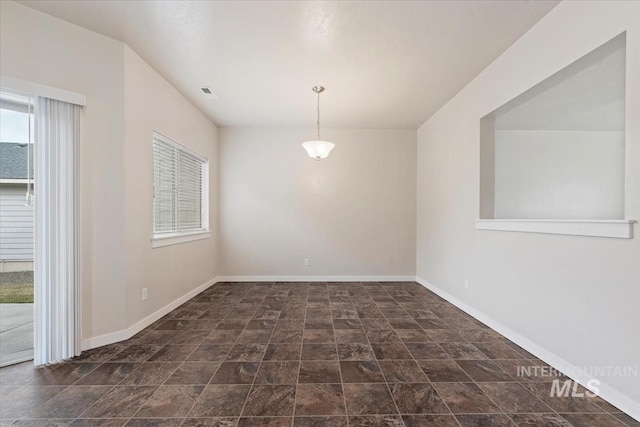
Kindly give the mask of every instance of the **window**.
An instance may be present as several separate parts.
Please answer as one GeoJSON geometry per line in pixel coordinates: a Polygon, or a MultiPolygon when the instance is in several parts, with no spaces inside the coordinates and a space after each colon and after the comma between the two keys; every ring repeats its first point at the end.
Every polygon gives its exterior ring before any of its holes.
{"type": "Polygon", "coordinates": [[[210,237],[208,229],[208,160],[198,154],[162,135],[154,132],[153,141],[154,175],[154,228],[153,247],[162,246],[210,237]]]}

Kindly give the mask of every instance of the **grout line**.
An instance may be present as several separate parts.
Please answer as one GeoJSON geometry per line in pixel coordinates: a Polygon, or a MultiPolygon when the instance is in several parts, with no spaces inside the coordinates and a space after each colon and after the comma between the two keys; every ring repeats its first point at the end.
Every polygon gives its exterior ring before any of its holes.
{"type": "MultiPolygon", "coordinates": [[[[254,376],[248,392],[238,417],[242,417],[248,401],[254,388],[255,382],[265,357],[273,336],[277,322],[276,323],[271,330],[270,336],[258,365],[258,367],[254,376]]],[[[267,298],[268,293],[263,298],[259,304],[263,304],[265,299],[267,298]]],[[[259,306],[258,307],[253,314],[257,313],[259,306]]],[[[251,321],[251,319],[247,324],[247,327],[251,321]]],[[[271,285],[268,289],[272,289],[271,285]]],[[[242,333],[238,337],[239,340],[242,333]]],[[[245,326],[245,331],[247,330],[245,326]]]]}
{"type": "Polygon", "coordinates": [[[306,319],[306,314],[307,306],[309,295],[309,290],[310,286],[306,284],[306,288],[305,307],[305,315],[303,321],[302,330],[300,340],[300,349],[298,359],[298,370],[296,378],[296,385],[295,383],[296,390],[294,396],[294,408],[291,423],[292,427],[293,427],[295,421],[296,413],[298,398],[299,382],[301,366],[302,362],[302,354],[304,343],[304,335],[306,319]]]}
{"type": "MultiPolygon", "coordinates": [[[[94,402],[83,411],[76,416],[77,417],[72,417],[75,421],[75,419],[79,419],[82,415],[88,411],[98,403],[102,398],[110,393],[114,390],[116,386],[114,384],[107,392],[102,395],[94,402]]],[[[20,417],[20,419],[24,419],[27,417],[20,417]]],[[[56,396],[59,394],[61,393],[57,393],[56,396]]],[[[66,390],[68,387],[64,389],[66,390]]],[[[54,395],[52,398],[55,397],[54,395]]]]}
{"type": "MultiPolygon", "coordinates": [[[[331,300],[328,296],[329,302],[329,309],[332,317],[331,320],[333,336],[335,348],[338,367],[340,378],[340,386],[342,390],[343,398],[343,403],[344,405],[347,424],[347,427],[350,427],[349,412],[346,399],[345,386],[342,373],[342,366],[338,346],[335,327],[334,323],[333,312],[333,308],[331,308],[331,300]]],[[[353,303],[349,297],[350,302],[353,307],[353,303]]],[[[347,296],[348,298],[348,291],[347,296]]]]}
{"type": "MultiPolygon", "coordinates": [[[[390,387],[386,377],[379,364],[379,360],[374,352],[375,361],[379,368],[388,392],[391,399],[397,411],[398,416],[403,423],[402,414],[391,391],[391,387],[390,387]]],[[[369,346],[372,350],[373,353],[373,348],[371,344],[369,337],[363,327],[362,327],[369,346]]],[[[369,291],[365,289],[373,301],[373,298],[369,291]]],[[[353,306],[353,302],[350,294],[349,297],[353,306]]],[[[392,330],[395,336],[395,329],[392,330]]],[[[379,309],[380,311],[380,307],[376,307],[379,309]]],[[[392,327],[394,326],[389,323],[392,327]]],[[[384,319],[388,322],[386,318],[384,319]]],[[[360,321],[361,325],[363,323],[360,321]]]]}
{"type": "MultiPolygon", "coordinates": [[[[202,391],[189,410],[186,414],[184,419],[181,425],[184,423],[195,407],[202,397],[208,386],[211,385],[211,382],[215,376],[215,375],[222,366],[222,364],[226,359],[233,348],[236,344],[240,336],[244,330],[244,327],[231,345],[224,358],[220,361],[220,365],[212,375],[208,382],[204,387],[202,391]]],[[[223,321],[228,318],[229,315],[227,315],[215,326],[217,327],[223,321]]],[[[227,296],[230,292],[230,291],[224,294],[227,296]]],[[[203,344],[202,343],[198,345],[198,347],[203,344]]],[[[251,287],[247,293],[252,289],[251,287]]],[[[231,313],[232,309],[228,312],[231,313]]],[[[214,328],[211,332],[216,329],[214,328]]]]}
{"type": "MultiPolygon", "coordinates": [[[[469,374],[461,365],[456,362],[459,360],[466,360],[464,359],[457,359],[451,358],[456,365],[468,376],[471,381],[481,392],[484,397],[485,397],[499,409],[501,414],[505,415],[509,420],[515,423],[509,415],[503,410],[502,406],[497,403],[497,402],[484,392],[484,391],[476,381],[469,374]]],[[[514,382],[517,383],[513,377],[500,366],[494,363],[494,364],[510,378],[514,379],[514,382]]],[[[440,318],[440,320],[444,321],[449,327],[453,326],[447,322],[444,318],[440,318]]],[[[461,424],[456,415],[460,415],[462,414],[457,414],[453,414],[458,423],[461,424]]],[[[485,355],[486,359],[479,359],[482,360],[494,360],[485,355]]],[[[447,403],[442,399],[445,404],[449,409],[451,411],[447,403]]],[[[458,333],[456,329],[452,328],[450,329],[457,333],[458,333]]],[[[460,382],[449,382],[455,384],[460,382]]],[[[482,351],[478,349],[483,355],[482,351]]],[[[550,406],[549,409],[553,409],[550,406]]],[[[431,336],[428,332],[426,333],[431,336]]],[[[443,349],[447,354],[446,350],[443,349]]],[[[470,359],[473,360],[478,360],[476,359],[470,359]]],[[[439,348],[441,346],[438,344],[439,348]]],[[[429,380],[430,384],[432,382],[429,380]]],[[[468,381],[464,383],[469,383],[468,381]]],[[[538,398],[534,396],[534,398],[538,398]]],[[[545,406],[549,406],[545,404],[545,406]]],[[[464,337],[461,338],[465,339],[464,337]]],[[[478,347],[473,346],[476,348],[478,347]]],[[[435,385],[434,388],[435,391],[435,385]]],[[[427,378],[428,380],[428,375],[427,378]]],[[[436,392],[437,394],[437,389],[436,392]]]]}
{"type": "MultiPolygon", "coordinates": [[[[422,368],[413,354],[413,353],[410,352],[408,348],[405,344],[406,344],[401,338],[400,341],[405,349],[411,356],[413,361],[419,368],[422,371],[426,378],[429,384],[432,386],[433,390],[437,396],[438,396],[449,412],[450,415],[454,417],[453,418],[457,424],[461,427],[462,427],[461,423],[460,422],[449,406],[446,402],[444,398],[441,396],[439,394],[435,386],[426,374],[422,369],[422,368]]],[[[431,338],[429,334],[425,331],[427,334],[427,336],[429,336],[431,338]]],[[[439,345],[438,346],[439,348],[444,351],[439,345]]],[[[396,335],[395,328],[393,330],[396,335]]],[[[395,299],[392,295],[391,297],[395,300],[395,299]]],[[[419,330],[424,330],[422,328],[419,330]]],[[[414,321],[416,320],[414,319],[413,319],[414,321]]],[[[395,403],[395,398],[394,401],[395,403]]]]}
{"type": "MultiPolygon", "coordinates": [[[[467,360],[465,359],[454,359],[454,361],[459,368],[470,378],[472,383],[479,389],[484,397],[485,397],[499,409],[501,414],[505,415],[509,420],[513,421],[511,418],[497,401],[484,392],[478,381],[474,380],[472,376],[456,361],[459,360],[467,360]]],[[[494,363],[496,366],[510,378],[514,379],[514,381],[507,381],[507,383],[519,383],[507,372],[498,365],[494,363]]],[[[484,383],[491,383],[498,382],[500,381],[487,381],[484,383]]],[[[529,393],[536,399],[539,400],[533,393],[529,393]]],[[[553,411],[553,408],[551,408],[543,402],[542,403],[546,406],[553,411]]],[[[492,360],[490,359],[480,359],[483,360],[492,360]]],[[[476,358],[471,360],[477,360],[476,358]]]]}

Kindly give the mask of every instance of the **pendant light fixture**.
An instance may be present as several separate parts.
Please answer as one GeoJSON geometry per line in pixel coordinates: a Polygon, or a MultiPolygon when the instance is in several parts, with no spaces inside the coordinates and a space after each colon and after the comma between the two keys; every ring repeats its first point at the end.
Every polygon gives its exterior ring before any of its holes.
{"type": "Polygon", "coordinates": [[[317,94],[317,118],[316,122],[317,128],[317,140],[304,142],[302,145],[310,157],[319,160],[327,157],[331,151],[335,146],[335,144],[320,139],[320,93],[326,90],[321,86],[315,86],[311,89],[317,94]]]}

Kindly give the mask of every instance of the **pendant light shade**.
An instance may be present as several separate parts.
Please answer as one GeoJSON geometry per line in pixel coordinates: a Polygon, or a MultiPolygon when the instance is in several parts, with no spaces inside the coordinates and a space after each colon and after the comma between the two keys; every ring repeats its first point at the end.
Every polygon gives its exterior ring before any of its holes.
{"type": "Polygon", "coordinates": [[[331,151],[336,145],[332,143],[327,141],[314,140],[316,141],[308,141],[303,143],[302,145],[310,157],[317,159],[323,159],[327,157],[331,151]]]}
{"type": "Polygon", "coordinates": [[[317,94],[317,118],[316,122],[317,128],[317,140],[308,141],[301,144],[311,158],[318,160],[326,158],[335,146],[335,144],[320,139],[320,93],[324,91],[324,87],[320,86],[316,86],[311,89],[317,94]]]}

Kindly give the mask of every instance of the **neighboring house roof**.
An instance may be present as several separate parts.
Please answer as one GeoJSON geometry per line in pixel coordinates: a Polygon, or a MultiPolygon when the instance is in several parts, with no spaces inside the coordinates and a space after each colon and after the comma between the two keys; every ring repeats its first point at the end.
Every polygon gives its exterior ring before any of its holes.
{"type": "Polygon", "coordinates": [[[31,163],[30,174],[33,179],[33,149],[28,150],[26,144],[14,143],[4,143],[0,142],[0,179],[27,179],[27,154],[30,150],[31,163]]]}

